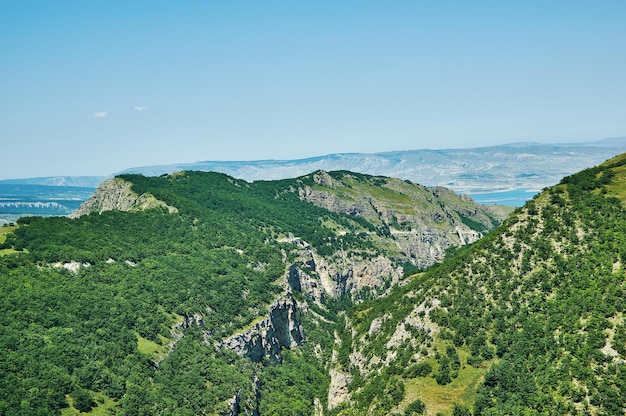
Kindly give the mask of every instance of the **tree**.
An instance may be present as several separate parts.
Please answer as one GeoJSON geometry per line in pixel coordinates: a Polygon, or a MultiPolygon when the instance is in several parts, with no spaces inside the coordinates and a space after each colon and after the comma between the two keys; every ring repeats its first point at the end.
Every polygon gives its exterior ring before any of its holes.
{"type": "Polygon", "coordinates": [[[472,415],[468,407],[463,405],[458,404],[454,404],[452,416],[472,416],[472,415]]]}
{"type": "Polygon", "coordinates": [[[73,400],[73,406],[81,412],[87,412],[91,411],[96,404],[91,396],[89,392],[83,389],[78,389],[71,393],[71,396],[73,400]]]}
{"type": "Polygon", "coordinates": [[[417,399],[406,407],[405,412],[405,416],[410,416],[424,414],[426,409],[426,405],[419,399],[417,399]]]}

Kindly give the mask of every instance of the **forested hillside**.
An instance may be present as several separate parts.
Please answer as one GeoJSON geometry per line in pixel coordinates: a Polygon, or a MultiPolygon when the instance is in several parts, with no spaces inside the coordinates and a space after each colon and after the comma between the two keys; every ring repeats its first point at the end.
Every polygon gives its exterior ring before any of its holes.
{"type": "Polygon", "coordinates": [[[104,184],[74,219],[27,217],[0,232],[0,352],[0,415],[61,414],[184,415],[468,415],[623,415],[626,411],[626,347],[624,258],[626,253],[626,159],[626,155],[568,177],[514,212],[500,227],[494,213],[442,189],[428,189],[403,181],[344,172],[319,172],[295,179],[252,183],[215,173],[183,172],[158,178],[124,175],[104,184]],[[442,263],[436,263],[441,252],[448,253],[442,263]]]}
{"type": "Polygon", "coordinates": [[[327,410],[335,326],[340,312],[361,301],[381,296],[421,265],[439,260],[436,256],[423,257],[409,247],[423,246],[435,235],[441,251],[473,241],[498,223],[493,214],[459,196],[404,182],[400,189],[393,180],[343,172],[335,174],[319,173],[292,180],[250,183],[215,173],[183,172],[158,178],[127,175],[108,181],[76,218],[23,217],[15,227],[4,227],[0,237],[0,350],[0,415],[24,415],[75,414],[83,412],[137,415],[206,414],[310,414],[327,410]],[[367,194],[374,218],[360,212],[356,202],[351,213],[315,205],[306,200],[306,190],[338,195],[344,208],[351,206],[344,196],[358,184],[359,194],[367,194]],[[413,197],[421,209],[405,212],[413,197]],[[413,244],[395,244],[400,239],[421,239],[413,244]],[[334,184],[322,183],[334,174],[334,184]],[[418,193],[429,201],[418,201],[418,193]]]}
{"type": "Polygon", "coordinates": [[[341,338],[335,367],[346,376],[348,393],[336,411],[343,415],[402,413],[406,414],[513,415],[623,415],[626,411],[626,329],[624,318],[626,291],[624,264],[626,257],[626,159],[625,155],[568,177],[518,210],[496,231],[425,273],[416,276],[410,284],[395,290],[387,298],[362,303],[348,310],[344,327],[338,329],[341,338]]]}

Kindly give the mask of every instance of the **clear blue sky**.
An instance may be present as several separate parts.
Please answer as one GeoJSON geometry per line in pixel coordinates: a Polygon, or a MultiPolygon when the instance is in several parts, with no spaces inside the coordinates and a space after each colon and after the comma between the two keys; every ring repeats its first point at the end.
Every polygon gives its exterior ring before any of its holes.
{"type": "Polygon", "coordinates": [[[0,0],[0,179],[63,175],[104,175],[135,166],[216,160],[291,159],[341,152],[371,152],[428,148],[470,147],[521,141],[558,142],[588,141],[626,135],[626,1],[249,1],[178,1],[0,0]]]}

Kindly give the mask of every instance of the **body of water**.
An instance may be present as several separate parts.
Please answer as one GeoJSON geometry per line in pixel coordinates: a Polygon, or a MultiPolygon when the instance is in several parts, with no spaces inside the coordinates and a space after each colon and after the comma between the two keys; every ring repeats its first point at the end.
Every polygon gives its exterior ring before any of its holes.
{"type": "Polygon", "coordinates": [[[469,195],[478,203],[488,205],[495,204],[519,207],[524,205],[526,201],[531,199],[541,191],[525,188],[505,191],[486,193],[470,193],[469,195]]]}

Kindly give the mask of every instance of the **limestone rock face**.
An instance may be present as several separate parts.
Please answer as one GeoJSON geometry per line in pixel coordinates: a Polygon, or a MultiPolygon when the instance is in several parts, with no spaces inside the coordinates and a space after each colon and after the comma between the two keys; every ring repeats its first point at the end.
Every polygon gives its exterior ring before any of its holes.
{"type": "Polygon", "coordinates": [[[235,334],[218,343],[217,347],[230,349],[254,362],[260,362],[264,356],[275,362],[282,362],[282,357],[280,353],[281,347],[291,348],[300,344],[305,340],[296,302],[292,297],[277,299],[269,306],[268,316],[241,333],[235,334]]]}
{"type": "Polygon", "coordinates": [[[381,255],[371,258],[364,258],[344,252],[339,252],[330,257],[320,256],[311,245],[301,240],[295,238],[291,240],[297,247],[298,255],[297,261],[288,268],[287,281],[292,290],[303,293],[306,297],[318,302],[323,301],[326,296],[335,297],[346,295],[353,297],[360,291],[367,288],[378,291],[387,281],[390,285],[399,281],[403,274],[402,268],[397,266],[388,258],[381,255]]]}
{"type": "Polygon", "coordinates": [[[349,396],[349,392],[348,385],[352,380],[352,376],[345,374],[334,369],[330,369],[330,378],[331,378],[328,395],[328,409],[331,410],[347,400],[349,396]]]}
{"type": "Polygon", "coordinates": [[[309,176],[313,184],[304,182],[297,190],[299,198],[334,212],[365,218],[379,228],[377,232],[369,235],[383,245],[393,241],[390,255],[421,268],[430,266],[444,258],[447,249],[473,243],[483,236],[483,232],[494,228],[504,219],[485,207],[477,204],[468,196],[461,196],[448,189],[440,187],[430,188],[397,179],[380,177],[371,177],[345,172],[331,173],[319,171],[309,176]]]}
{"type": "Polygon", "coordinates": [[[101,183],[96,190],[94,194],[75,211],[68,216],[71,218],[75,218],[92,213],[100,213],[113,210],[124,211],[139,211],[152,208],[162,208],[166,209],[171,213],[175,213],[179,211],[174,207],[168,206],[165,202],[158,200],[153,196],[149,194],[145,194],[139,195],[132,190],[130,183],[120,178],[112,178],[101,183]]]}
{"type": "Polygon", "coordinates": [[[341,199],[336,195],[323,190],[315,190],[309,187],[305,187],[300,189],[298,193],[300,198],[316,205],[327,209],[334,212],[363,216],[371,215],[375,215],[376,213],[371,200],[366,199],[359,201],[345,201],[341,199]]]}
{"type": "Polygon", "coordinates": [[[392,284],[398,281],[402,276],[402,269],[393,265],[391,261],[386,257],[380,256],[370,260],[355,260],[342,256],[338,256],[331,259],[318,258],[318,273],[329,282],[329,294],[334,297],[338,297],[342,295],[355,296],[357,292],[367,288],[380,290],[386,281],[392,284]]]}

